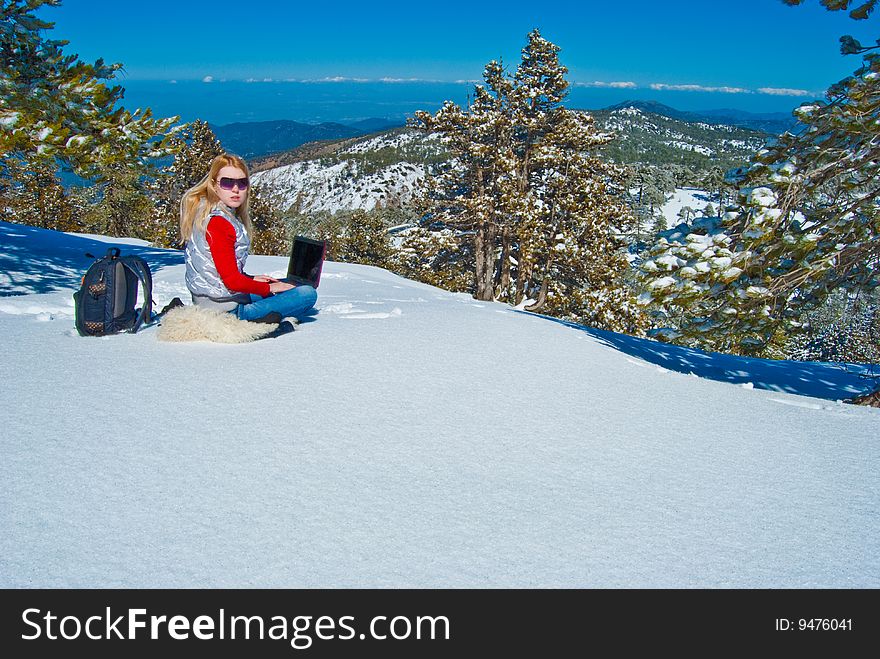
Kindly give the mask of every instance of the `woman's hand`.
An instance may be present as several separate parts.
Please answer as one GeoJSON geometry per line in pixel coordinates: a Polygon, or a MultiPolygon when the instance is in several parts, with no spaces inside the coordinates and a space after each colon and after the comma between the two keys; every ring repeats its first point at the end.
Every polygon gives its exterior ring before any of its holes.
{"type": "Polygon", "coordinates": [[[278,282],[279,280],[270,276],[266,275],[256,275],[252,277],[256,281],[265,282],[267,283],[278,282]]]}
{"type": "Polygon", "coordinates": [[[270,283],[270,292],[274,294],[283,292],[295,288],[295,286],[289,283],[276,280],[272,280],[270,283]]]}

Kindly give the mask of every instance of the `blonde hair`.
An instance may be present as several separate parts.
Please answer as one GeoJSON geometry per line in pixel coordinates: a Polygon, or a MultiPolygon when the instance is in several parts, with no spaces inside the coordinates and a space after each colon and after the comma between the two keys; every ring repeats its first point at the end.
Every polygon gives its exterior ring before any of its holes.
{"type": "MultiPolygon", "coordinates": [[[[204,231],[210,212],[217,204],[221,203],[215,188],[217,175],[222,168],[228,166],[235,167],[243,171],[249,178],[249,172],[246,164],[242,159],[235,155],[224,153],[214,158],[210,166],[208,174],[197,184],[185,192],[182,198],[180,206],[180,230],[181,240],[186,243],[191,237],[194,230],[204,231]]],[[[244,225],[248,233],[252,233],[252,226],[249,214],[249,195],[246,191],[244,201],[234,212],[244,225]]]]}

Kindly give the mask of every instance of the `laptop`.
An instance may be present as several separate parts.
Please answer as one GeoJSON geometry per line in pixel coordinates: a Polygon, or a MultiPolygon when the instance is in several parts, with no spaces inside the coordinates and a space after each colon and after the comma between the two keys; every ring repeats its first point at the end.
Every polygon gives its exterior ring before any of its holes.
{"type": "Polygon", "coordinates": [[[297,285],[307,285],[317,288],[319,284],[322,268],[326,252],[326,242],[307,238],[302,236],[296,236],[293,242],[287,275],[285,281],[297,285]]]}

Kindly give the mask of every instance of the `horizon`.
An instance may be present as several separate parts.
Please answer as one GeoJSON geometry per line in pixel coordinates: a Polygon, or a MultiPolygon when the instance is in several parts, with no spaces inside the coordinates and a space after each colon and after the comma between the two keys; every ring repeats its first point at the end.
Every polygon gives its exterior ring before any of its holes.
{"type": "Polygon", "coordinates": [[[450,2],[441,13],[434,8],[393,2],[382,12],[346,0],[331,6],[295,6],[256,2],[245,11],[227,0],[185,3],[154,0],[148,13],[139,7],[102,0],[68,0],[58,7],[40,7],[37,16],[56,25],[47,36],[70,41],[63,51],[86,61],[122,62],[124,69],[113,81],[126,89],[125,107],[151,107],[157,116],[197,116],[213,123],[281,119],[309,122],[334,119],[393,118],[443,103],[439,90],[459,95],[453,101],[462,103],[490,60],[499,59],[514,70],[531,29],[560,47],[560,62],[568,68],[572,107],[596,109],[627,100],[654,100],[687,112],[729,108],[752,112],[790,112],[800,104],[820,97],[829,86],[858,69],[860,58],[840,55],[838,37],[848,33],[868,44],[874,41],[871,21],[852,21],[842,12],[828,12],[816,0],[791,8],[776,0],[741,0],[734,9],[699,0],[683,0],[662,6],[643,0],[618,6],[561,2],[549,7],[514,1],[499,7],[450,2]],[[230,85],[250,85],[243,95],[257,97],[249,110],[246,99],[223,98],[230,85]],[[218,27],[232,34],[216,46],[212,31],[218,27]],[[280,97],[277,109],[271,105],[271,92],[280,97]],[[316,94],[314,98],[295,98],[305,92],[316,94]],[[192,30],[204,23],[204,35],[192,30]],[[205,22],[205,16],[214,17],[217,25],[205,22]],[[219,110],[217,104],[241,107],[219,110]],[[350,107],[320,108],[333,103],[350,107]],[[468,21],[460,20],[466,8],[468,21]]]}
{"type": "MultiPolygon", "coordinates": [[[[208,87],[199,81],[181,81],[171,84],[160,81],[134,81],[124,85],[126,92],[123,103],[127,108],[150,107],[156,116],[178,116],[185,122],[200,119],[216,126],[271,121],[293,121],[306,124],[335,123],[350,124],[369,119],[379,119],[401,124],[417,110],[437,111],[446,99],[463,105],[474,85],[463,83],[400,83],[392,86],[375,83],[246,83],[238,81],[215,82],[208,87]]],[[[699,114],[728,109],[746,114],[790,116],[796,107],[809,99],[794,102],[788,107],[769,104],[744,108],[736,103],[712,103],[712,101],[731,101],[708,93],[679,97],[673,92],[646,90],[601,90],[572,87],[565,103],[566,107],[594,112],[626,102],[650,102],[662,104],[674,110],[699,114]]]]}

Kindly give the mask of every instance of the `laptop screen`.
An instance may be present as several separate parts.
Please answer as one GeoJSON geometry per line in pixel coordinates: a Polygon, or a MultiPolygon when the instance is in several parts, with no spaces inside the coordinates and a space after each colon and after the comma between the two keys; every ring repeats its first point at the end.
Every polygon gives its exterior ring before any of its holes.
{"type": "Polygon", "coordinates": [[[306,284],[317,288],[319,283],[326,249],[325,241],[314,240],[300,236],[296,236],[293,242],[287,276],[289,282],[297,284],[306,284]]]}

